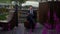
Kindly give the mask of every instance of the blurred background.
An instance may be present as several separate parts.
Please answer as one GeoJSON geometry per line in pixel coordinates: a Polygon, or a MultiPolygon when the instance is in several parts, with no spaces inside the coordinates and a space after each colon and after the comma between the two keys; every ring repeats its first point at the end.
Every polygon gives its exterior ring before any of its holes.
{"type": "MultiPolygon", "coordinates": [[[[39,11],[39,7],[41,10],[40,5],[39,3],[43,2],[41,3],[45,2],[52,1],[52,0],[0,0],[0,34],[42,34],[42,32],[44,27],[41,23],[40,25],[39,13],[40,15],[39,11]],[[37,22],[35,27],[36,27],[34,30],[34,32],[30,32],[29,30],[27,31],[24,26],[24,22],[26,21],[26,16],[29,9],[29,6],[33,6],[33,8],[37,13],[37,20],[36,18],[37,22]],[[18,27],[16,27],[16,25],[18,22],[18,27]],[[17,17],[18,20],[16,20],[17,17]],[[18,21],[17,23],[15,22],[18,21]]],[[[41,7],[47,9],[46,7],[48,6],[44,7],[42,7],[46,5],[44,3],[42,6],[41,4],[41,7]]],[[[55,1],[57,0],[54,0],[55,1]]],[[[50,31],[51,31],[51,30],[50,29],[50,31]]]]}
{"type": "MultiPolygon", "coordinates": [[[[32,5],[34,10],[38,11],[38,7],[39,7],[39,0],[0,0],[0,34],[29,34],[29,31],[28,32],[25,30],[24,23],[26,19],[26,14],[28,11],[30,5],[32,5]],[[14,24],[16,24],[16,23],[14,23],[14,22],[12,18],[14,13],[15,13],[15,6],[16,4],[19,5],[17,6],[18,9],[17,9],[17,12],[16,13],[18,14],[18,27],[16,27],[14,24]],[[9,29],[9,23],[11,28],[12,28],[12,30],[8,30],[8,31],[5,30],[9,29]],[[13,26],[15,26],[13,27],[13,26]],[[12,20],[12,21],[11,20],[12,20]]],[[[38,18],[36,20],[38,21],[38,18]]],[[[39,13],[37,12],[37,14],[39,13]]],[[[15,17],[15,14],[14,17],[15,17]]],[[[39,31],[37,33],[39,32],[39,31]]],[[[38,15],[37,15],[38,16],[38,15]]],[[[15,19],[15,18],[14,19],[15,19]]]]}

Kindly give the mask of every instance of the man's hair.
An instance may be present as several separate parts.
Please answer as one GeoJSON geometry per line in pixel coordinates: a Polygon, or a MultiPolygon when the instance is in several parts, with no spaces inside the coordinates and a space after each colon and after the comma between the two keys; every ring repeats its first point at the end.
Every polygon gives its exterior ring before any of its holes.
{"type": "Polygon", "coordinates": [[[31,4],[29,7],[33,7],[31,4]]]}

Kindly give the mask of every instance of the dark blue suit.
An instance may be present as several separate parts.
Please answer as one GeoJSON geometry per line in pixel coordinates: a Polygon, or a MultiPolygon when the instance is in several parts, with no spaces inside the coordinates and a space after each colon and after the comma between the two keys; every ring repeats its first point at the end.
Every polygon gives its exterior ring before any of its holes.
{"type": "Polygon", "coordinates": [[[33,11],[33,14],[30,14],[30,10],[28,11],[29,15],[27,17],[28,22],[29,20],[29,24],[30,28],[34,29],[35,27],[35,20],[37,16],[36,15],[37,12],[33,11]]]}

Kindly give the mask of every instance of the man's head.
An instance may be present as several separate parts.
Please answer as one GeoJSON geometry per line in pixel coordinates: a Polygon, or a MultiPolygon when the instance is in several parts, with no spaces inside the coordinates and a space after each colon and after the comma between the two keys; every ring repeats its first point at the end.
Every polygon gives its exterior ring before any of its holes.
{"type": "Polygon", "coordinates": [[[31,10],[34,8],[31,6],[28,8],[31,10]]]}

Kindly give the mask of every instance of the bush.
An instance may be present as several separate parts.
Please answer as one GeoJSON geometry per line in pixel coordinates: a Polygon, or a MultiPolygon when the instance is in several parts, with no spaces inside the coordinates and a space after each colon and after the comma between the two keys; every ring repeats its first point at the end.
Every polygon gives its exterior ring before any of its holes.
{"type": "Polygon", "coordinates": [[[5,20],[6,18],[7,20],[6,15],[0,15],[0,20],[5,20]]]}
{"type": "Polygon", "coordinates": [[[9,12],[8,11],[6,8],[0,8],[0,12],[1,12],[0,16],[0,20],[6,20],[7,18],[5,17],[9,14],[5,14],[9,12]]]}

